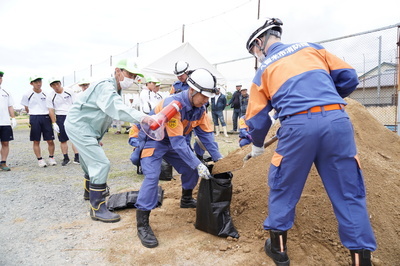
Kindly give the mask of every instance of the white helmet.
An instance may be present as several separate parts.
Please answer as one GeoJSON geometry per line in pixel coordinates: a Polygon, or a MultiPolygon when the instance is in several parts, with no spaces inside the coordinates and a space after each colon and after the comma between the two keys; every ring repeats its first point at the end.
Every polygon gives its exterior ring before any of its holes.
{"type": "Polygon", "coordinates": [[[177,76],[181,76],[181,75],[185,74],[185,73],[187,70],[189,66],[190,65],[186,62],[182,61],[177,61],[175,64],[174,74],[177,76]]]}
{"type": "Polygon", "coordinates": [[[251,50],[255,43],[255,39],[256,39],[263,35],[266,35],[268,40],[269,35],[273,35],[279,37],[280,39],[282,32],[282,25],[283,25],[282,21],[278,18],[268,18],[263,25],[253,32],[250,36],[246,44],[246,48],[251,54],[251,50]]]}
{"type": "Polygon", "coordinates": [[[212,73],[205,69],[201,68],[199,68],[190,73],[187,80],[188,85],[196,91],[210,98],[211,98],[215,97],[216,89],[216,79],[214,75],[212,73]]]}

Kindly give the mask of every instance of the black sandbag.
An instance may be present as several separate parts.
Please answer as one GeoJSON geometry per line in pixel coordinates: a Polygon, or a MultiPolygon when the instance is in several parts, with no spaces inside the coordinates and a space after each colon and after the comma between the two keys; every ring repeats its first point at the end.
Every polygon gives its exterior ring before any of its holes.
{"type": "Polygon", "coordinates": [[[173,178],[173,169],[172,165],[167,162],[163,159],[162,158],[161,168],[160,177],[159,175],[159,180],[167,181],[171,181],[173,178]]]}
{"type": "Polygon", "coordinates": [[[201,179],[198,192],[197,200],[195,228],[202,231],[221,237],[228,237],[239,238],[239,234],[233,224],[230,214],[230,204],[232,196],[232,184],[231,180],[233,176],[231,172],[227,172],[214,175],[209,180],[201,179]]]}
{"type": "MultiPolygon", "coordinates": [[[[130,208],[135,208],[135,203],[136,203],[139,191],[128,191],[130,192],[125,192],[116,194],[112,194],[109,198],[107,202],[107,207],[110,211],[123,209],[130,208]]],[[[158,186],[158,202],[156,207],[160,207],[162,204],[164,191],[161,186],[158,186]]]]}

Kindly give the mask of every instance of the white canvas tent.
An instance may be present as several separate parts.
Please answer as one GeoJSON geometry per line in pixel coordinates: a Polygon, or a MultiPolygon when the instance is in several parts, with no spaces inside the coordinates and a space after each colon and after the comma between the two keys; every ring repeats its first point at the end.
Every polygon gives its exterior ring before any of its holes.
{"type": "Polygon", "coordinates": [[[199,53],[191,44],[186,42],[179,47],[168,53],[146,67],[141,69],[145,74],[154,76],[161,81],[162,84],[171,84],[179,79],[173,74],[175,63],[180,60],[187,62],[189,65],[189,69],[192,70],[198,68],[204,68],[210,71],[217,79],[217,83],[221,85],[225,83],[225,79],[222,74],[199,53]]]}

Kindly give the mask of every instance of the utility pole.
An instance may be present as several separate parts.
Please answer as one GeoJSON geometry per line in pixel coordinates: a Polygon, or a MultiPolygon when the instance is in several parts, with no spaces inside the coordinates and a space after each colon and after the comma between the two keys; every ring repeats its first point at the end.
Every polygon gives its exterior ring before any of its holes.
{"type": "MultiPolygon", "coordinates": [[[[260,1],[262,0],[258,0],[258,5],[257,16],[257,20],[259,20],[260,16],[260,1]]],[[[256,59],[255,57],[255,64],[254,68],[256,72],[258,68],[258,66],[257,57],[256,59]]]]}
{"type": "Polygon", "coordinates": [[[184,43],[184,39],[186,38],[184,38],[185,32],[185,24],[183,24],[182,27],[182,43],[184,43]]]}

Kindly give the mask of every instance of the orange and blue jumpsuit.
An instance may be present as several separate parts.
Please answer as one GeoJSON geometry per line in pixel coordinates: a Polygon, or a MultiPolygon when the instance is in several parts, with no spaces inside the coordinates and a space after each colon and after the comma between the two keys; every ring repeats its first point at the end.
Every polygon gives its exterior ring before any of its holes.
{"type": "Polygon", "coordinates": [[[189,89],[189,85],[186,82],[176,81],[172,84],[170,91],[171,96],[172,94],[176,94],[189,89]]]}
{"type": "Polygon", "coordinates": [[[239,146],[242,147],[252,143],[252,140],[251,136],[248,131],[249,129],[249,128],[246,123],[245,118],[245,116],[241,116],[239,120],[239,146]]]}
{"type": "Polygon", "coordinates": [[[140,154],[141,153],[137,150],[140,144],[139,134],[140,132],[141,127],[140,124],[132,124],[132,125],[129,131],[129,136],[128,143],[132,146],[134,147],[133,151],[131,154],[130,159],[133,164],[139,166],[140,154]]]}
{"type": "Polygon", "coordinates": [[[201,163],[192,150],[186,137],[193,129],[215,162],[223,156],[219,153],[218,145],[214,139],[213,127],[206,113],[205,106],[199,108],[192,106],[189,100],[189,89],[180,93],[168,97],[159,103],[156,107],[150,114],[157,113],[161,111],[163,107],[175,100],[179,101],[182,105],[182,109],[171,119],[165,125],[165,138],[159,142],[147,137],[141,130],[139,134],[141,153],[140,161],[143,173],[145,177],[139,192],[135,208],[146,211],[151,210],[156,207],[158,199],[158,184],[161,168],[162,158],[171,164],[181,175],[182,188],[186,190],[194,189],[198,182],[199,177],[196,168],[201,163]]]}
{"type": "Polygon", "coordinates": [[[375,251],[376,242],[370,222],[366,204],[364,181],[357,153],[352,124],[344,108],[346,102],[342,99],[353,92],[358,84],[358,78],[355,70],[345,62],[327,51],[320,44],[306,43],[285,44],[278,42],[269,47],[265,59],[258,69],[251,86],[249,105],[246,114],[246,121],[255,146],[261,147],[271,126],[271,120],[268,114],[274,107],[276,113],[275,117],[280,119],[281,126],[277,133],[279,142],[271,161],[268,177],[270,192],[268,202],[268,215],[264,222],[264,230],[271,229],[285,231],[293,227],[295,216],[295,207],[299,200],[308,175],[314,162],[332,204],[338,222],[339,236],[344,246],[351,250],[364,249],[375,251]]]}

